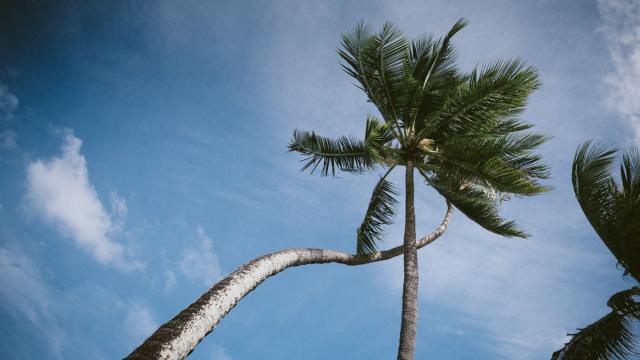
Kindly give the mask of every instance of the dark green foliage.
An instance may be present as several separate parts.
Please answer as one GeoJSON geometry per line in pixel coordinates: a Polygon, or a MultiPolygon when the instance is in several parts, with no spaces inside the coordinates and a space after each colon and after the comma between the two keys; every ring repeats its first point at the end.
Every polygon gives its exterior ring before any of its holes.
{"type": "MultiPolygon", "coordinates": [[[[456,67],[456,54],[451,42],[453,36],[468,24],[461,18],[442,39],[436,39],[430,35],[410,41],[393,25],[386,22],[378,33],[361,21],[352,32],[343,35],[338,53],[343,61],[342,67],[357,83],[381,114],[382,122],[368,116],[364,141],[343,137],[333,140],[296,130],[289,148],[306,156],[303,170],[320,168],[321,175],[335,174],[335,169],[358,173],[372,170],[377,167],[391,169],[411,161],[429,184],[470,218],[488,230],[504,236],[527,236],[513,221],[504,220],[498,215],[497,204],[515,197],[536,195],[549,189],[538,181],[548,177],[548,168],[534,152],[548,137],[528,132],[532,125],[518,119],[525,108],[529,95],[540,86],[536,70],[518,60],[498,61],[464,74],[456,67]]],[[[383,178],[374,190],[363,224],[358,230],[358,253],[375,252],[375,243],[382,239],[382,226],[391,223],[394,193],[383,178]]]]}
{"type": "Polygon", "coordinates": [[[633,330],[633,322],[640,320],[640,304],[636,300],[640,293],[640,288],[635,287],[619,292],[613,295],[607,303],[612,311],[597,321],[576,333],[563,349],[556,351],[552,356],[552,360],[597,360],[620,359],[632,359],[632,355],[639,355],[635,350],[637,343],[633,330]]]}
{"type": "Polygon", "coordinates": [[[373,167],[373,160],[366,154],[364,142],[355,138],[345,137],[341,137],[335,140],[319,136],[312,132],[294,130],[293,138],[288,148],[291,151],[295,151],[307,156],[303,161],[306,162],[302,169],[304,170],[310,167],[312,173],[321,165],[321,175],[326,176],[330,173],[335,176],[335,166],[343,171],[352,172],[360,172],[373,167]]]}
{"type": "Polygon", "coordinates": [[[616,258],[626,274],[631,276],[640,283],[640,157],[636,148],[624,154],[620,167],[621,179],[620,186],[609,172],[614,159],[615,150],[607,147],[601,143],[594,144],[587,142],[578,149],[574,158],[572,177],[574,192],[585,215],[602,240],[616,258]]]}
{"type": "MultiPolygon", "coordinates": [[[[640,282],[640,156],[637,149],[633,149],[623,155],[620,167],[620,183],[616,182],[610,171],[616,151],[602,143],[593,143],[589,141],[579,147],[574,158],[572,170],[572,179],[575,195],[587,219],[623,269],[625,274],[640,282]]],[[[552,360],[593,359],[629,359],[638,357],[636,336],[633,332],[634,326],[640,319],[640,288],[635,286],[612,295],[607,304],[611,308],[611,312],[572,336],[571,340],[560,350],[553,353],[552,360]]]]}

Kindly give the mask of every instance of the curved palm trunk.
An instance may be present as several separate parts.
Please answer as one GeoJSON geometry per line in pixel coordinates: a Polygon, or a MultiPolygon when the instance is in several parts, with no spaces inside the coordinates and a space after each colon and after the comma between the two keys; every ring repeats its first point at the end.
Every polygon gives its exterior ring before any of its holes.
{"type": "MultiPolygon", "coordinates": [[[[351,255],[347,253],[324,249],[286,249],[259,257],[243,265],[216,284],[196,301],[158,329],[125,359],[182,359],[188,356],[199,342],[204,338],[241,299],[269,277],[291,267],[309,264],[338,263],[351,266],[361,265],[389,259],[404,253],[403,245],[391,249],[366,256],[351,255]]],[[[427,245],[439,237],[447,228],[453,213],[453,206],[447,202],[447,212],[440,226],[433,232],[419,240],[416,247],[420,248],[427,245]]]]}
{"type": "Polygon", "coordinates": [[[405,224],[404,241],[404,276],[402,306],[402,313],[399,346],[397,359],[401,360],[413,360],[415,351],[418,309],[418,265],[415,222],[413,166],[412,161],[407,161],[406,170],[405,224]]]}

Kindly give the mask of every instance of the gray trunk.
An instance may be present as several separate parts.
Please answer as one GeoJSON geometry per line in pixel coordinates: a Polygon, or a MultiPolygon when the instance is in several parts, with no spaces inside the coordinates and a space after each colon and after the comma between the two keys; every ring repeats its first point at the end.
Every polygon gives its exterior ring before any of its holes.
{"type": "MultiPolygon", "coordinates": [[[[404,250],[401,246],[367,256],[352,255],[347,253],[324,249],[286,249],[259,257],[245,264],[216,284],[196,301],[158,329],[125,359],[182,359],[188,356],[202,339],[209,334],[228,312],[245,296],[266,279],[290,267],[311,264],[336,263],[354,266],[385,260],[402,254],[404,250]]],[[[427,245],[439,237],[446,229],[453,214],[453,208],[449,202],[447,212],[439,227],[433,232],[418,241],[417,246],[419,248],[427,245]]]]}
{"type": "Polygon", "coordinates": [[[397,359],[401,360],[413,360],[415,352],[417,324],[418,310],[418,265],[415,222],[413,164],[411,160],[408,160],[406,167],[405,224],[404,241],[404,275],[401,326],[397,359]]]}

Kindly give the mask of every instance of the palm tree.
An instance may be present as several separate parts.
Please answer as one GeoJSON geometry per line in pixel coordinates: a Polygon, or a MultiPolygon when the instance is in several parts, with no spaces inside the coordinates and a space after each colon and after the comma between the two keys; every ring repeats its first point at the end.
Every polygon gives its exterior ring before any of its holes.
{"type": "Polygon", "coordinates": [[[449,40],[467,23],[460,19],[443,39],[435,40],[430,36],[410,42],[390,23],[385,24],[381,32],[374,34],[369,26],[360,23],[352,33],[344,35],[339,55],[345,60],[344,69],[359,82],[362,88],[381,113],[383,122],[372,116],[367,118],[364,141],[347,136],[334,140],[303,131],[295,131],[288,149],[306,155],[305,169],[317,170],[324,176],[340,171],[360,173],[378,168],[386,170],[374,188],[363,222],[357,231],[356,255],[325,249],[285,249],[259,257],[245,264],[217,283],[197,300],[159,328],[126,358],[131,359],[181,359],[186,357],[238,302],[266,279],[288,268],[311,264],[337,263],[353,266],[382,261],[405,253],[405,284],[403,292],[403,316],[399,357],[405,359],[413,358],[417,315],[417,250],[429,244],[442,235],[450,222],[454,206],[483,227],[499,235],[526,237],[525,233],[512,221],[502,219],[497,212],[497,204],[512,197],[535,195],[547,189],[536,181],[547,177],[547,169],[532,151],[546,140],[545,136],[524,132],[532,126],[517,118],[524,109],[528,96],[539,86],[536,71],[518,61],[498,61],[467,74],[460,73],[454,66],[455,55],[449,40]],[[447,209],[441,224],[431,233],[416,241],[414,203],[414,169],[446,199],[447,209]],[[390,223],[395,212],[397,190],[387,179],[392,170],[402,166],[406,169],[405,236],[403,245],[384,251],[376,251],[384,226],[390,223]]]}
{"type": "Polygon", "coordinates": [[[620,167],[620,182],[616,181],[609,170],[613,162],[616,151],[601,143],[593,143],[589,141],[579,147],[574,158],[572,170],[572,179],[575,195],[586,217],[598,235],[617,260],[625,275],[633,279],[636,285],[612,295],[607,304],[612,310],[600,319],[577,332],[565,346],[553,354],[552,360],[626,359],[633,355],[639,355],[634,351],[635,341],[633,331],[633,323],[640,320],[640,302],[636,301],[640,293],[640,218],[640,153],[636,147],[623,155],[620,167]]]}
{"type": "Polygon", "coordinates": [[[548,189],[537,181],[548,176],[548,169],[532,151],[547,140],[546,136],[524,132],[532,126],[517,118],[524,109],[528,97],[539,85],[536,71],[518,60],[497,61],[464,75],[456,69],[454,51],[449,40],[468,23],[461,18],[442,39],[436,40],[430,35],[410,42],[392,23],[386,23],[378,33],[362,22],[350,33],[344,35],[338,52],[343,60],[343,69],[358,82],[359,86],[381,114],[382,121],[370,114],[366,122],[364,140],[348,137],[330,139],[305,131],[295,131],[289,149],[305,156],[303,169],[319,170],[321,176],[334,175],[337,170],[358,174],[380,168],[384,171],[373,191],[363,222],[357,231],[357,253],[363,256],[375,252],[377,243],[382,239],[382,227],[390,223],[394,212],[396,190],[387,178],[396,167],[405,167],[404,275],[401,329],[397,359],[414,359],[417,319],[418,267],[414,203],[414,171],[418,172],[425,182],[472,220],[489,231],[508,237],[524,237],[528,236],[512,221],[505,220],[497,214],[496,204],[515,196],[532,196],[548,189]]]}

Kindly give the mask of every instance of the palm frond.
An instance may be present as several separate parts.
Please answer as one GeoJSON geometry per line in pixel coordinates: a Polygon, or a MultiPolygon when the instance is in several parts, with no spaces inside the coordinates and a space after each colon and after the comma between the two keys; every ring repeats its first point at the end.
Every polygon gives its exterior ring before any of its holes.
{"type": "Polygon", "coordinates": [[[416,102],[417,108],[414,114],[414,120],[416,131],[420,132],[423,128],[427,119],[442,108],[451,93],[464,81],[465,77],[460,75],[455,64],[456,54],[455,50],[451,45],[451,40],[454,35],[469,24],[465,19],[461,17],[442,40],[434,41],[430,36],[412,44],[412,53],[413,74],[420,86],[416,102]]]}
{"type": "Polygon", "coordinates": [[[371,115],[369,115],[366,122],[364,147],[367,154],[373,159],[378,162],[383,162],[387,155],[387,145],[395,139],[395,136],[389,123],[381,123],[378,119],[371,115]]]}
{"type": "Polygon", "coordinates": [[[519,196],[531,196],[550,190],[545,186],[539,183],[539,179],[546,179],[549,175],[548,167],[541,162],[541,157],[530,152],[545,142],[549,138],[543,135],[519,132],[505,135],[483,135],[454,137],[441,142],[439,150],[429,153],[430,158],[427,162],[428,167],[441,178],[460,178],[466,182],[472,182],[487,183],[498,191],[519,196]]]}
{"type": "Polygon", "coordinates": [[[374,34],[370,26],[361,21],[351,33],[343,34],[342,41],[338,53],[344,62],[341,66],[343,70],[359,82],[361,88],[378,109],[386,122],[394,123],[399,130],[399,115],[398,108],[405,93],[405,88],[403,87],[404,69],[403,64],[408,46],[408,40],[393,24],[386,22],[379,33],[374,34]]]}
{"type": "Polygon", "coordinates": [[[319,167],[322,176],[327,176],[328,174],[335,175],[335,167],[343,171],[359,173],[373,168],[374,164],[372,157],[368,153],[365,144],[362,140],[348,137],[341,137],[335,140],[319,136],[312,132],[302,131],[295,129],[292,138],[287,150],[297,152],[307,157],[302,160],[305,163],[301,170],[311,168],[312,174],[319,167]]]}
{"type": "Polygon", "coordinates": [[[633,154],[623,157],[623,162],[621,166],[622,180],[623,185],[621,191],[610,173],[610,169],[614,160],[615,150],[602,143],[594,143],[589,141],[579,147],[574,158],[572,170],[572,179],[575,195],[586,217],[596,232],[624,269],[626,274],[630,274],[640,282],[640,198],[626,195],[635,192],[633,183],[638,181],[636,175],[638,162],[633,159],[633,154]]]}
{"type": "Polygon", "coordinates": [[[636,299],[640,297],[640,287],[635,286],[629,289],[621,291],[611,296],[607,304],[613,311],[617,312],[626,316],[630,316],[636,319],[636,320],[640,320],[640,303],[636,299]]]}
{"type": "Polygon", "coordinates": [[[526,66],[521,60],[513,60],[509,61],[497,61],[485,67],[474,69],[464,84],[459,87],[457,93],[451,95],[430,132],[437,138],[483,132],[487,126],[492,126],[496,119],[512,118],[524,111],[529,95],[541,85],[536,70],[532,67],[526,66]]]}
{"type": "Polygon", "coordinates": [[[383,232],[383,226],[391,224],[397,202],[396,197],[397,193],[392,183],[389,182],[385,179],[392,169],[392,167],[378,182],[373,191],[363,222],[357,230],[357,252],[360,256],[372,253],[376,251],[376,242],[381,241],[383,232]]]}
{"type": "Polygon", "coordinates": [[[430,176],[420,169],[419,171],[426,181],[430,185],[464,214],[470,219],[487,230],[496,234],[508,237],[520,237],[525,238],[529,236],[512,220],[506,220],[499,216],[496,205],[497,198],[491,195],[491,188],[480,186],[483,184],[465,183],[461,179],[442,178],[435,176],[430,176]]]}
{"type": "Polygon", "coordinates": [[[640,288],[635,287],[616,293],[610,299],[608,304],[613,310],[597,321],[573,334],[571,340],[561,349],[552,354],[552,360],[590,360],[631,359],[631,355],[639,355],[635,349],[637,345],[633,330],[633,322],[640,319],[640,304],[633,298],[640,295],[640,288]]]}

